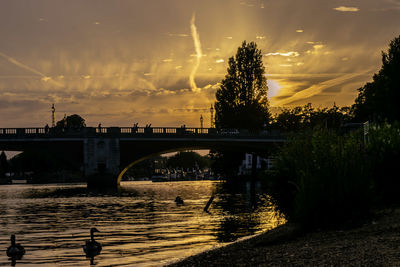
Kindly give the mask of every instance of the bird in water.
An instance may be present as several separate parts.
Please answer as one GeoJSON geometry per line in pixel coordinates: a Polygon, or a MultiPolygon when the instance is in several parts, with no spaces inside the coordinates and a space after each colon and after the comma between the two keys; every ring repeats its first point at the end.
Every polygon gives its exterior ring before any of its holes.
{"type": "Polygon", "coordinates": [[[183,205],[184,203],[183,199],[179,196],[177,196],[175,200],[176,204],[179,205],[183,205]]]}
{"type": "Polygon", "coordinates": [[[25,254],[25,250],[23,246],[19,244],[16,244],[15,240],[15,236],[16,235],[12,234],[10,239],[11,241],[11,247],[10,245],[7,249],[7,256],[13,258],[20,259],[25,254]]]}
{"type": "Polygon", "coordinates": [[[86,241],[85,245],[83,245],[83,249],[87,257],[93,257],[99,254],[101,254],[100,253],[102,249],[102,245],[98,242],[94,240],[94,232],[101,232],[96,228],[92,228],[91,227],[90,232],[91,239],[86,241]]]}

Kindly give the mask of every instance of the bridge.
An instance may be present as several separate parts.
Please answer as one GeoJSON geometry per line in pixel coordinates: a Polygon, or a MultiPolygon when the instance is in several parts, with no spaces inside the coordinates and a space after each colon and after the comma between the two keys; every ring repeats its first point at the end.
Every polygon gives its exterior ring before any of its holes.
{"type": "Polygon", "coordinates": [[[266,152],[277,144],[285,143],[285,138],[277,132],[268,131],[253,133],[245,130],[229,129],[218,130],[214,128],[158,127],[93,127],[71,128],[0,128],[0,150],[19,151],[35,151],[48,148],[55,148],[62,153],[69,151],[81,163],[83,174],[88,177],[88,183],[111,185],[118,185],[123,175],[131,166],[144,159],[163,153],[195,149],[224,149],[241,150],[247,152],[266,152]],[[105,181],[99,179],[102,174],[108,177],[105,181]]]}

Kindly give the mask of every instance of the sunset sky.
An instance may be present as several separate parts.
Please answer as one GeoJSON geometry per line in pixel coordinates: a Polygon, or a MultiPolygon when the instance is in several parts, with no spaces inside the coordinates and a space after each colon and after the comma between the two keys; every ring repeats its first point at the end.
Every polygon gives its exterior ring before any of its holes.
{"type": "Polygon", "coordinates": [[[380,69],[381,50],[386,50],[391,39],[400,34],[400,0],[246,0],[75,0],[0,0],[0,128],[15,127],[43,126],[51,121],[51,104],[55,103],[57,121],[65,115],[79,114],[86,119],[88,126],[95,126],[101,122],[103,126],[130,126],[137,121],[141,127],[150,122],[154,126],[200,126],[200,114],[204,116],[204,126],[208,127],[210,123],[209,107],[215,100],[215,92],[226,71],[228,58],[234,54],[243,41],[255,41],[262,52],[268,80],[270,105],[274,107],[303,105],[310,102],[316,107],[332,106],[335,101],[338,106],[352,105],[358,89],[380,69]]]}

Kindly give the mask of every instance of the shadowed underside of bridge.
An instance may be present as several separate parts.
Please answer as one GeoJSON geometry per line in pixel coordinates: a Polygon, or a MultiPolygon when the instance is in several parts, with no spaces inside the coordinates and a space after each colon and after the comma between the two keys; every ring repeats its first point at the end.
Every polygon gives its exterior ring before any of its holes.
{"type": "Polygon", "coordinates": [[[256,153],[269,154],[281,143],[271,141],[252,139],[218,139],[220,140],[212,139],[191,139],[187,140],[183,139],[171,140],[154,140],[151,139],[147,140],[142,140],[135,142],[127,140],[120,140],[120,161],[122,170],[118,177],[118,183],[124,174],[128,169],[141,161],[164,153],[191,150],[196,150],[207,149],[227,151],[238,151],[250,153],[256,153]]]}
{"type": "Polygon", "coordinates": [[[126,170],[141,160],[160,154],[185,150],[206,149],[248,152],[262,154],[268,154],[278,145],[283,143],[284,139],[276,136],[243,134],[237,131],[232,134],[219,133],[214,129],[193,128],[189,130],[178,128],[121,128],[115,127],[98,129],[88,127],[86,128],[69,130],[60,132],[52,132],[42,128],[34,128],[0,129],[0,150],[29,151],[47,151],[72,157],[82,167],[83,173],[94,185],[101,185],[105,180],[107,185],[118,184],[126,170]]]}

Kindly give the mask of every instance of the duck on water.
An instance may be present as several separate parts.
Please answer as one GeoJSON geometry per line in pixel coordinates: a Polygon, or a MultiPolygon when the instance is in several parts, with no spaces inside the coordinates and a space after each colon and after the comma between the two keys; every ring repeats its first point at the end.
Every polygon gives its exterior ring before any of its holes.
{"type": "Polygon", "coordinates": [[[25,254],[25,250],[23,246],[19,244],[16,244],[16,241],[15,236],[13,233],[10,238],[11,242],[11,244],[7,249],[7,256],[11,258],[21,259],[24,254],[25,254]]]}
{"type": "Polygon", "coordinates": [[[83,249],[87,257],[93,257],[100,254],[101,250],[102,250],[102,246],[99,242],[95,241],[94,236],[94,232],[100,232],[98,229],[93,227],[93,228],[90,229],[90,235],[91,239],[86,241],[85,245],[83,245],[83,249]]]}

